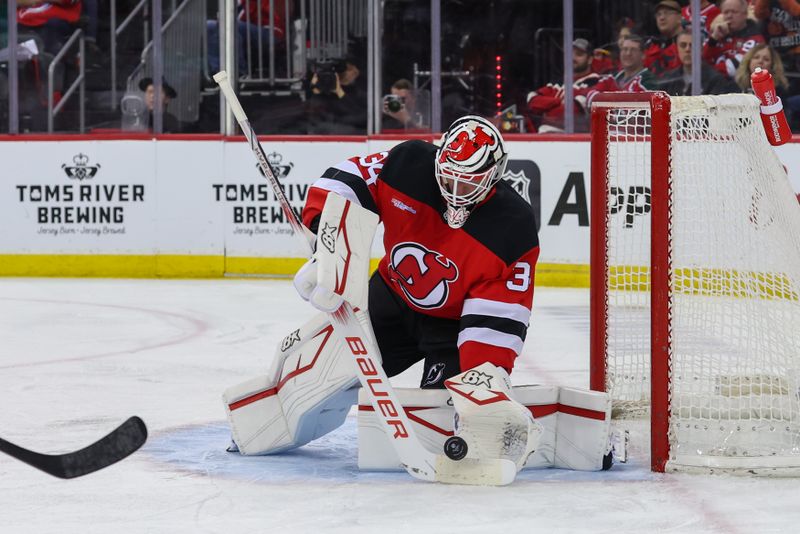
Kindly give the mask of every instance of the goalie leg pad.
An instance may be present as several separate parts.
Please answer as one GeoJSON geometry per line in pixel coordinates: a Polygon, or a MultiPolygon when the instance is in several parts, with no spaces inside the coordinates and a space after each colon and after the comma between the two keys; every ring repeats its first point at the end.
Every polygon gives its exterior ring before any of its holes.
{"type": "MultiPolygon", "coordinates": [[[[305,325],[286,336],[277,349],[270,369],[268,373],[232,387],[225,391],[223,397],[235,444],[243,455],[273,454],[301,446],[339,427],[344,421],[351,406],[356,403],[358,383],[351,354],[335,334],[325,314],[319,314],[305,325]]],[[[359,318],[362,323],[369,321],[363,313],[359,318]]]]}
{"type": "Polygon", "coordinates": [[[319,299],[323,305],[330,300],[331,293],[338,295],[356,308],[366,309],[368,297],[367,285],[370,272],[370,252],[373,239],[379,220],[376,214],[336,194],[328,194],[320,220],[317,239],[317,245],[314,257],[317,263],[317,287],[309,298],[312,302],[319,299]]]}
{"type": "MultiPolygon", "coordinates": [[[[575,470],[596,471],[609,468],[609,450],[613,448],[613,461],[625,463],[626,457],[627,433],[616,430],[611,426],[610,402],[606,393],[564,387],[540,385],[522,385],[513,388],[514,398],[524,405],[545,428],[534,453],[528,459],[525,468],[547,468],[556,467],[575,470]]],[[[454,409],[449,390],[426,390],[397,388],[396,393],[420,440],[429,450],[440,451],[448,437],[453,435],[454,409]]],[[[367,397],[361,392],[358,417],[359,435],[359,468],[365,470],[402,470],[400,462],[384,430],[375,417],[367,397]]]]}
{"type": "Polygon", "coordinates": [[[610,464],[603,464],[609,461],[614,436],[611,430],[611,400],[609,394],[602,392],[590,391],[561,386],[559,394],[559,410],[557,424],[554,467],[577,470],[595,471],[609,468],[610,464]]]}

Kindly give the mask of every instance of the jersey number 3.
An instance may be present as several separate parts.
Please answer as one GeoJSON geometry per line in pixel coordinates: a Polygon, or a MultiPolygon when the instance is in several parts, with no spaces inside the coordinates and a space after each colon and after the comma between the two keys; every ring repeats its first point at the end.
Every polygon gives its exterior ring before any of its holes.
{"type": "Polygon", "coordinates": [[[518,262],[514,267],[514,274],[512,279],[508,281],[506,285],[509,290],[521,292],[527,291],[530,286],[530,270],[531,272],[530,264],[526,262],[518,262]]]}

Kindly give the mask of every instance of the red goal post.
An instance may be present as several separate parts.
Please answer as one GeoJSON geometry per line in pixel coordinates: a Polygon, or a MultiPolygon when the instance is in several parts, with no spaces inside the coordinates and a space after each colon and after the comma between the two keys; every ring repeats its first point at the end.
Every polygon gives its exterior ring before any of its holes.
{"type": "Polygon", "coordinates": [[[800,458],[800,212],[783,168],[765,138],[755,97],[735,95],[672,98],[661,92],[599,94],[592,103],[591,267],[590,388],[611,393],[616,416],[650,418],[651,469],[656,470],[723,470],[795,475],[800,458]]]}
{"type": "MultiPolygon", "coordinates": [[[[591,206],[591,223],[590,262],[592,266],[607,265],[608,192],[609,188],[608,162],[609,111],[616,109],[640,109],[646,119],[649,111],[650,128],[631,132],[634,143],[638,134],[644,142],[651,142],[651,195],[669,196],[668,184],[670,143],[669,127],[670,99],[664,92],[641,93],[603,93],[597,96],[592,105],[591,206]],[[661,141],[653,144],[653,138],[661,141]]],[[[591,311],[590,334],[591,373],[590,378],[591,390],[606,391],[606,366],[608,301],[599,289],[608,286],[608,268],[593,268],[591,274],[590,307],[591,311]]],[[[652,359],[654,375],[667,376],[669,366],[668,283],[655,284],[651,286],[659,289],[652,294],[651,313],[652,359]]],[[[655,471],[663,472],[668,451],[668,389],[664,381],[653,380],[651,392],[651,413],[665,414],[654,419],[651,428],[651,468],[655,471]]],[[[668,210],[651,205],[652,229],[651,260],[654,278],[660,275],[666,281],[669,258],[669,239],[668,210]]]]}

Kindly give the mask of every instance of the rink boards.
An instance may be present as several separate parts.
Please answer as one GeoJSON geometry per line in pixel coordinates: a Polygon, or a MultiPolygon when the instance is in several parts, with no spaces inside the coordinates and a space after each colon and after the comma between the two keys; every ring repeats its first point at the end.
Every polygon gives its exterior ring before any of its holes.
{"type": "MultiPolygon", "coordinates": [[[[211,277],[243,275],[292,275],[303,261],[302,253],[266,181],[261,175],[248,146],[238,138],[167,136],[156,139],[112,139],[88,136],[52,138],[0,137],[0,156],[5,163],[0,196],[0,276],[211,277]]],[[[532,206],[537,216],[541,248],[536,284],[588,287],[590,160],[588,135],[568,136],[508,136],[510,159],[505,178],[532,206]]],[[[263,138],[262,143],[294,209],[301,210],[310,184],[330,165],[347,158],[388,150],[403,139],[355,137],[263,138]]],[[[795,191],[800,191],[800,145],[792,143],[777,151],[789,171],[795,191]]],[[[382,256],[380,240],[376,239],[372,257],[382,256]]]]}

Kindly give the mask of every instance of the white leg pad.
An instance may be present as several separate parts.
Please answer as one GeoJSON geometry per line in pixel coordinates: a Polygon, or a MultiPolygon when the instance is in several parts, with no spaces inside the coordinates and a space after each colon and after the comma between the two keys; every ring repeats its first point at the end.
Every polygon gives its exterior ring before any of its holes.
{"type": "Polygon", "coordinates": [[[573,388],[561,387],[559,395],[559,407],[554,467],[588,471],[602,470],[603,466],[603,458],[611,451],[611,399],[607,393],[590,391],[573,388]]]}
{"type": "MultiPolygon", "coordinates": [[[[277,349],[268,373],[232,387],[225,391],[223,397],[235,444],[243,455],[271,454],[301,446],[339,427],[344,421],[351,406],[356,402],[358,381],[355,374],[353,358],[336,335],[325,314],[319,314],[305,325],[287,335],[277,349]]],[[[360,320],[368,322],[366,315],[362,314],[360,320]]]]}
{"type": "MultiPolygon", "coordinates": [[[[541,385],[523,385],[512,388],[514,397],[531,411],[544,430],[537,448],[525,463],[525,468],[543,468],[556,467],[579,470],[596,471],[602,469],[603,458],[608,452],[612,433],[610,429],[610,403],[605,393],[541,385]]],[[[396,388],[395,391],[422,443],[431,451],[442,451],[445,440],[453,434],[453,407],[448,391],[396,388]]],[[[359,449],[358,464],[361,470],[402,470],[399,460],[383,430],[375,418],[367,398],[361,393],[359,397],[358,428],[359,449]]]]}
{"type": "Polygon", "coordinates": [[[528,459],[525,465],[526,468],[534,468],[552,467],[555,460],[556,435],[558,416],[557,410],[559,390],[558,386],[532,385],[521,385],[513,388],[515,398],[528,408],[533,414],[536,420],[541,423],[544,429],[539,445],[536,450],[528,459]]]}

